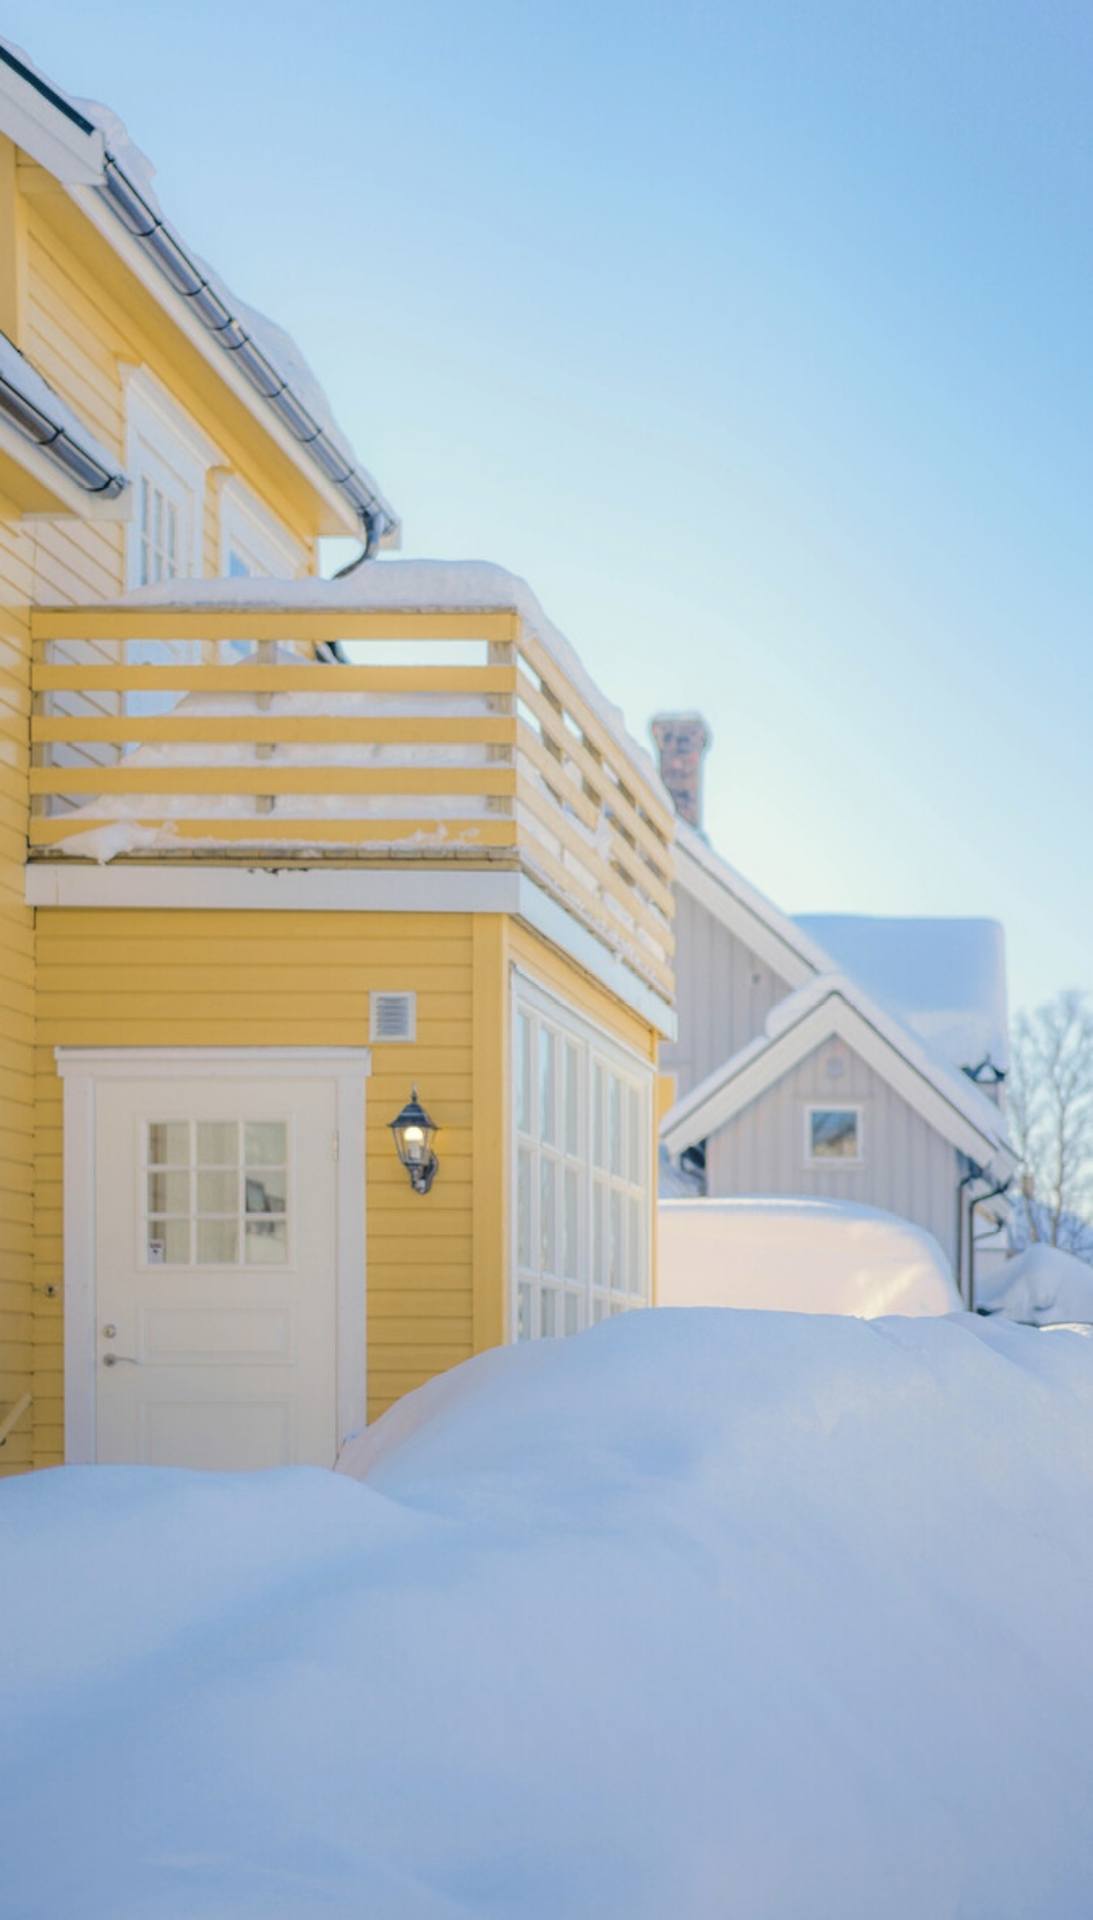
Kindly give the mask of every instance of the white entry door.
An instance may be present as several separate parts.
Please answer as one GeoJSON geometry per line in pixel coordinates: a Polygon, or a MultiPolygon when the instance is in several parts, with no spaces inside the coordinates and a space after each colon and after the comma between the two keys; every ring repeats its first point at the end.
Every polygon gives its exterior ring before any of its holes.
{"type": "Polygon", "coordinates": [[[334,1080],[224,1078],[103,1080],[95,1100],[95,1418],[98,1461],[247,1470],[294,1463],[332,1465],[337,1445],[337,1100],[334,1080]]]}

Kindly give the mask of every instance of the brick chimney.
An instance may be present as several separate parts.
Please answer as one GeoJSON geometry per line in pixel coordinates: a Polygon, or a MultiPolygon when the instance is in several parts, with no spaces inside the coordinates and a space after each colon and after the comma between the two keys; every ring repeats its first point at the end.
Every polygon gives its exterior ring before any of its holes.
{"type": "Polygon", "coordinates": [[[671,797],[678,815],[695,828],[702,832],[702,766],[705,753],[712,742],[712,734],[703,717],[696,712],[656,714],[649,725],[657,748],[661,778],[671,797]]]}

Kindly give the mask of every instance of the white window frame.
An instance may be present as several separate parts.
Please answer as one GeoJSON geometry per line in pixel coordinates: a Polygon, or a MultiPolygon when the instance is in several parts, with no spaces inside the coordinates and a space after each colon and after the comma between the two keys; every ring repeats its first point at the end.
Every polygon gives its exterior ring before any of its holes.
{"type": "Polygon", "coordinates": [[[136,508],[127,528],[126,583],[130,589],[140,585],[141,552],[140,483],[145,478],[172,496],[179,510],[179,578],[200,578],[204,572],[204,517],[206,480],[209,469],[222,461],[218,450],[146,368],[122,368],[126,411],[126,469],[130,477],[136,508]]]}
{"type": "MultiPolygon", "coordinates": [[[[569,1004],[519,968],[513,968],[510,999],[512,1036],[510,1280],[508,1306],[508,1337],[511,1343],[520,1339],[521,1288],[527,1288],[530,1325],[525,1338],[536,1339],[565,1333],[565,1300],[568,1293],[578,1300],[576,1332],[608,1316],[652,1304],[655,1123],[655,1073],[652,1063],[606,1033],[569,1004]],[[562,1186],[556,1205],[556,1244],[560,1245],[564,1221],[564,1183],[567,1170],[578,1173],[577,1277],[568,1279],[559,1272],[550,1275],[546,1291],[554,1295],[559,1322],[543,1331],[543,1272],[536,1258],[532,1266],[521,1266],[519,1190],[521,1152],[531,1158],[531,1248],[534,1256],[540,1236],[541,1163],[546,1157],[559,1169],[562,1186]],[[578,1133],[576,1154],[567,1151],[564,1137],[545,1145],[538,1139],[539,1071],[537,1036],[542,1022],[562,1041],[578,1048],[578,1133]],[[608,1070],[635,1094],[643,1124],[636,1183],[627,1176],[629,1119],[623,1131],[623,1171],[617,1176],[594,1165],[594,1078],[597,1068],[608,1070]],[[601,1187],[608,1195],[618,1190],[624,1221],[626,1201],[636,1197],[641,1285],[637,1290],[598,1283],[593,1271],[595,1212],[601,1187]],[[533,1125],[531,1133],[521,1133],[517,1108],[517,1047],[521,1012],[533,1022],[529,1095],[533,1125]]],[[[560,1056],[556,1053],[558,1133],[563,1136],[560,1056]]]]}
{"type": "Polygon", "coordinates": [[[227,475],[221,483],[219,506],[219,570],[222,577],[229,577],[233,551],[246,562],[248,573],[254,577],[297,578],[307,571],[307,553],[304,547],[235,475],[227,475]]]}
{"type": "Polygon", "coordinates": [[[371,1055],[367,1048],[123,1048],[81,1049],[57,1047],[54,1054],[64,1090],[63,1125],[65,1462],[94,1464],[97,1450],[96,1090],[101,1081],[231,1079],[327,1079],[335,1082],[337,1139],[336,1188],[336,1415],[339,1446],[366,1422],[365,1087],[371,1071],[371,1055]]]}
{"type": "Polygon", "coordinates": [[[805,1167],[809,1170],[835,1171],[859,1169],[865,1164],[865,1112],[862,1104],[847,1100],[833,1099],[829,1100],[814,1100],[806,1104],[803,1115],[803,1143],[805,1167]],[[814,1114],[826,1112],[851,1113],[855,1115],[857,1151],[853,1157],[830,1155],[815,1156],[812,1146],[812,1120],[814,1114]]]}

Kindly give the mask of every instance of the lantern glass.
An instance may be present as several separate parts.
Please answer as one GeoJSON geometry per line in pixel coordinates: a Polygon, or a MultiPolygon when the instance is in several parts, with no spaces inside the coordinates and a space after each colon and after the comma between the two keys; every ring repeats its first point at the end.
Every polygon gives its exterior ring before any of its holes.
{"type": "Polygon", "coordinates": [[[437,1128],[421,1104],[415,1087],[410,1099],[390,1125],[396,1149],[400,1162],[408,1172],[415,1192],[427,1192],[435,1175],[438,1163],[432,1144],[437,1128]]]}

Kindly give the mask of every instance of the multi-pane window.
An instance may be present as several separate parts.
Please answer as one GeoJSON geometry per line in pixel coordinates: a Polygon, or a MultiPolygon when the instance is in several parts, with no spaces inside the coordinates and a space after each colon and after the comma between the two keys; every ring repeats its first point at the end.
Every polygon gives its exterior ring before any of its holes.
{"type": "Polygon", "coordinates": [[[288,1125],[286,1120],[181,1120],[150,1121],[145,1128],[145,1153],[142,1171],[144,1256],[146,1265],[200,1266],[285,1264],[288,1257],[288,1125]]]}
{"type": "Polygon", "coordinates": [[[650,1250],[649,1246],[651,1075],[591,1028],[520,986],[514,1011],[514,1062],[516,1335],[522,1339],[568,1334],[649,1300],[650,1250]]]}
{"type": "Polygon", "coordinates": [[[177,578],[181,571],[179,536],[179,505],[161,485],[145,474],[140,481],[140,507],[138,529],[138,584],[145,585],[177,578]]]}

